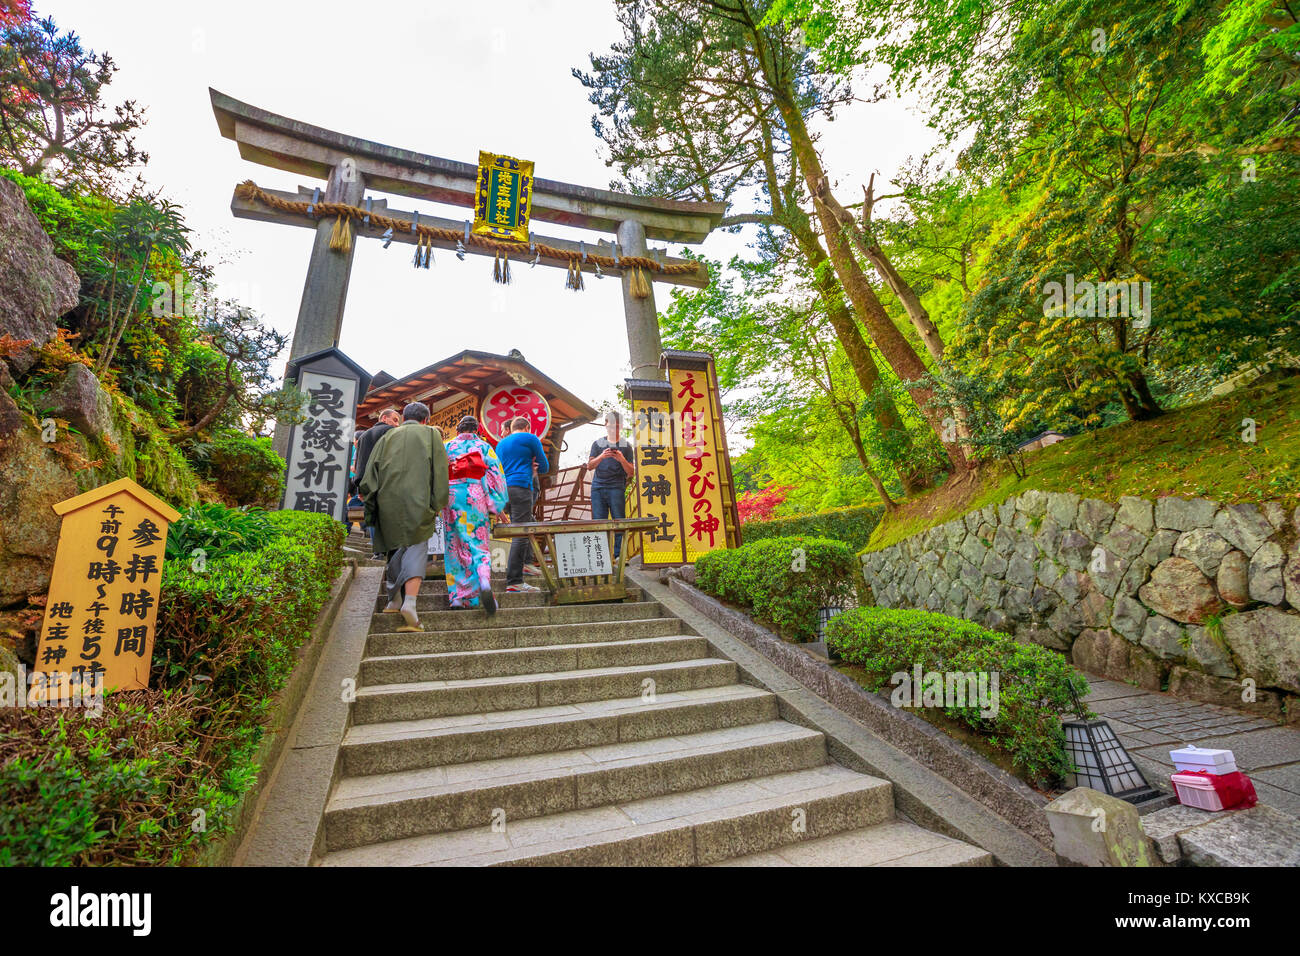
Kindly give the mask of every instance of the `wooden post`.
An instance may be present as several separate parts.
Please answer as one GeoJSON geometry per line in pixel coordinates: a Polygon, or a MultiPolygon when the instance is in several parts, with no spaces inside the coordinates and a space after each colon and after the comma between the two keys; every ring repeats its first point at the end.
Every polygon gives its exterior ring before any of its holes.
{"type": "MultiPolygon", "coordinates": [[[[625,317],[632,370],[630,378],[645,380],[665,379],[666,375],[660,370],[661,343],[654,294],[654,283],[649,281],[650,295],[642,300],[631,293],[632,269],[622,275],[625,317]]],[[[648,256],[645,228],[640,221],[627,220],[620,223],[617,233],[621,256],[648,256]]]]}
{"type": "MultiPolygon", "coordinates": [[[[332,251],[329,247],[335,221],[334,217],[322,217],[318,222],[288,361],[338,346],[356,242],[346,252],[332,251]]],[[[322,201],[360,205],[365,189],[365,183],[355,160],[346,159],[331,169],[322,201]]],[[[282,457],[288,454],[289,426],[277,422],[273,446],[282,457]]]]}

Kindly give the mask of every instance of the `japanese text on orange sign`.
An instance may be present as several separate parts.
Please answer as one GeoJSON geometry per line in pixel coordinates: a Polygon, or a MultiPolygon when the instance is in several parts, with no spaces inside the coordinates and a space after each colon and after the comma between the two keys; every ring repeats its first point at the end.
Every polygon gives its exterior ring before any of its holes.
{"type": "Polygon", "coordinates": [[[700,555],[726,546],[723,503],[713,436],[716,426],[704,374],[693,370],[673,369],[670,373],[674,412],[680,426],[680,480],[684,487],[682,499],[684,520],[686,527],[686,562],[693,562],[700,555]]]}
{"type": "Polygon", "coordinates": [[[643,562],[647,564],[679,563],[683,561],[678,482],[673,452],[671,418],[664,403],[633,401],[636,463],[636,500],[640,517],[655,517],[660,523],[642,535],[643,562]]]}
{"type": "Polygon", "coordinates": [[[65,515],[35,664],[47,690],[52,691],[71,681],[88,691],[142,689],[147,688],[157,615],[157,607],[168,522],[124,490],[65,515]]]}

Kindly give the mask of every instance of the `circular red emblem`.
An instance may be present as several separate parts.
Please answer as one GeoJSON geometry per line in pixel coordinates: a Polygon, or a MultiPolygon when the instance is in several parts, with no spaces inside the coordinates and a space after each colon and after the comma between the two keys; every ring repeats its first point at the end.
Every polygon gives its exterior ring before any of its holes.
{"type": "Polygon", "coordinates": [[[509,419],[522,416],[528,419],[531,433],[541,438],[549,431],[551,423],[551,411],[545,398],[534,390],[519,386],[500,386],[489,393],[483,401],[481,415],[483,427],[494,441],[502,438],[502,425],[509,419]]]}

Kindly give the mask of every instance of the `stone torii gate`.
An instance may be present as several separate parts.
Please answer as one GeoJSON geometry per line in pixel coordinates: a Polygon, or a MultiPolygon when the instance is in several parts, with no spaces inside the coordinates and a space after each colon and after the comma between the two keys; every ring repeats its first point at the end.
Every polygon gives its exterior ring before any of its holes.
{"type": "MultiPolygon", "coordinates": [[[[392,220],[469,234],[469,223],[389,209],[385,199],[366,198],[367,189],[472,208],[476,190],[476,166],[350,136],[277,115],[210,89],[211,102],[221,135],[236,142],[243,159],[327,182],[324,189],[301,187],[295,193],[259,189],[255,198],[247,188],[236,187],[231,209],[236,217],[313,228],[316,233],[290,353],[290,361],[338,345],[355,244],[343,251],[331,248],[333,215],[317,218],[276,208],[276,204],[336,203],[363,208],[392,220]]],[[[594,244],[533,235],[534,243],[562,251],[567,258],[540,258],[539,264],[567,267],[576,259],[588,276],[596,271],[589,255],[650,258],[666,268],[644,270],[650,280],[700,288],[708,285],[707,273],[686,260],[647,250],[647,240],[698,244],[719,224],[727,204],[681,201],[637,196],[539,178],[534,180],[530,219],[614,234],[614,243],[602,238],[594,244]]],[[[605,275],[621,276],[632,379],[664,379],[660,366],[661,346],[652,284],[648,297],[634,295],[633,269],[612,265],[601,269],[605,275]]],[[[353,224],[357,235],[415,244],[418,237],[412,229],[393,229],[390,237],[368,217],[353,224]]],[[[464,241],[464,253],[490,256],[496,253],[464,241]]],[[[456,250],[456,239],[434,238],[432,246],[456,250]]],[[[522,243],[518,253],[524,262],[532,255],[522,243]]]]}

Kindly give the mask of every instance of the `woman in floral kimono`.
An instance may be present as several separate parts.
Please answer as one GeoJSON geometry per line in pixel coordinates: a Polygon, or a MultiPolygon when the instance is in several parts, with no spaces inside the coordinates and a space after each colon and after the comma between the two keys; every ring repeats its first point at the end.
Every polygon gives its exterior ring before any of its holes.
{"type": "Polygon", "coordinates": [[[492,447],[478,435],[478,422],[473,416],[465,416],[458,425],[458,434],[446,447],[449,463],[449,503],[444,512],[446,579],[450,609],[474,608],[482,605],[489,615],[495,613],[497,605],[491,587],[490,517],[502,513],[508,501],[506,481],[502,467],[492,447]]]}

